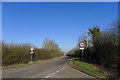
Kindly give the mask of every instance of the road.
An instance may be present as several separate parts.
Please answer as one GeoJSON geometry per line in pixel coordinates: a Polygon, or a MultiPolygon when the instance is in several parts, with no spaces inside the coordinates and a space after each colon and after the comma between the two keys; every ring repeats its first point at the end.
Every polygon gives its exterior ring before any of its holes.
{"type": "Polygon", "coordinates": [[[2,74],[3,76],[1,77],[6,78],[39,78],[43,79],[50,78],[87,78],[85,79],[89,78],[89,79],[91,78],[93,80],[94,77],[88,75],[81,72],[77,70],[76,70],[70,66],[66,63],[69,59],[70,61],[70,58],[69,57],[65,57],[59,60],[54,61],[42,64],[37,64],[26,66],[14,68],[8,69],[1,71],[4,73],[2,74]]]}

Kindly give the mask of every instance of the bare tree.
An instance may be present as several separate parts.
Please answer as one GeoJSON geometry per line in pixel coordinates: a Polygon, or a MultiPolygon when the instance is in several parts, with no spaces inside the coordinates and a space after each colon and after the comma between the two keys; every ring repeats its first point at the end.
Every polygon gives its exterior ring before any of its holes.
{"type": "Polygon", "coordinates": [[[48,39],[45,39],[45,40],[42,47],[43,49],[50,50],[50,51],[53,50],[60,50],[60,49],[56,43],[52,40],[48,39]]]}

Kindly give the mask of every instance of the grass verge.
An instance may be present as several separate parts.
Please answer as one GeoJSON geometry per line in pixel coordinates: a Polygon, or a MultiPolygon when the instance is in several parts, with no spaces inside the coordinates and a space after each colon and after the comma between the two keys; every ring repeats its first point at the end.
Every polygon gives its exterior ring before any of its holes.
{"type": "Polygon", "coordinates": [[[63,56],[61,57],[57,57],[52,59],[40,60],[31,62],[24,64],[18,64],[6,66],[2,66],[1,65],[0,70],[5,69],[14,68],[19,67],[26,66],[34,64],[39,64],[46,63],[51,61],[58,60],[62,58],[63,58],[63,56]]]}
{"type": "Polygon", "coordinates": [[[73,60],[68,62],[72,67],[80,71],[95,77],[100,78],[106,78],[105,74],[101,72],[101,70],[97,67],[95,65],[84,62],[80,61],[77,57],[77,59],[74,58],[73,60]]]}

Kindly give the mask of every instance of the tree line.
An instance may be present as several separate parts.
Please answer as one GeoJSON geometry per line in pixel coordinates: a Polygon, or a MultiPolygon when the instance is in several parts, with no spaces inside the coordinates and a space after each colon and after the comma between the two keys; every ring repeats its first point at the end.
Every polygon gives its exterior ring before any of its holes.
{"type": "MultiPolygon", "coordinates": [[[[120,77],[120,22],[115,22],[110,29],[104,30],[106,31],[101,31],[99,27],[98,26],[94,26],[94,27],[88,29],[88,34],[89,38],[88,42],[89,42],[88,46],[89,47],[85,46],[84,53],[84,61],[94,64],[99,65],[102,71],[107,70],[111,72],[109,73],[108,77],[113,78],[115,78],[120,77]]],[[[68,52],[67,55],[70,56],[82,58],[81,53],[81,52],[78,46],[77,47],[68,52]]],[[[81,41],[85,43],[86,44],[87,44],[86,41],[87,43],[86,36],[85,38],[84,36],[79,38],[79,42],[81,42],[81,41]]]]}
{"type": "MultiPolygon", "coordinates": [[[[5,66],[16,64],[27,63],[31,62],[30,61],[30,57],[31,59],[30,55],[31,56],[30,51],[31,44],[24,43],[20,44],[16,43],[11,43],[9,44],[2,41],[2,65],[5,66]]],[[[39,48],[34,46],[35,47],[34,52],[34,61],[40,60],[51,59],[53,58],[62,56],[64,53],[64,52],[60,50],[59,46],[52,40],[46,39],[44,42],[43,46],[41,47],[43,48],[39,48]]]]}

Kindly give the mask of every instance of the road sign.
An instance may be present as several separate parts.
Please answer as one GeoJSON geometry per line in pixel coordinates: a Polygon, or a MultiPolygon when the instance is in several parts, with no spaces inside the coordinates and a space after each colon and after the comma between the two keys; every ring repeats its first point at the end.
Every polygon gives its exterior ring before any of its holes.
{"type": "Polygon", "coordinates": [[[33,53],[35,52],[31,52],[31,54],[33,53]]]}
{"type": "Polygon", "coordinates": [[[80,50],[84,50],[84,47],[80,47],[80,50]]]}
{"type": "Polygon", "coordinates": [[[34,49],[34,48],[33,45],[30,49],[32,53],[34,49]]]}
{"type": "Polygon", "coordinates": [[[79,45],[79,47],[84,47],[84,42],[80,42],[79,45]]]}

